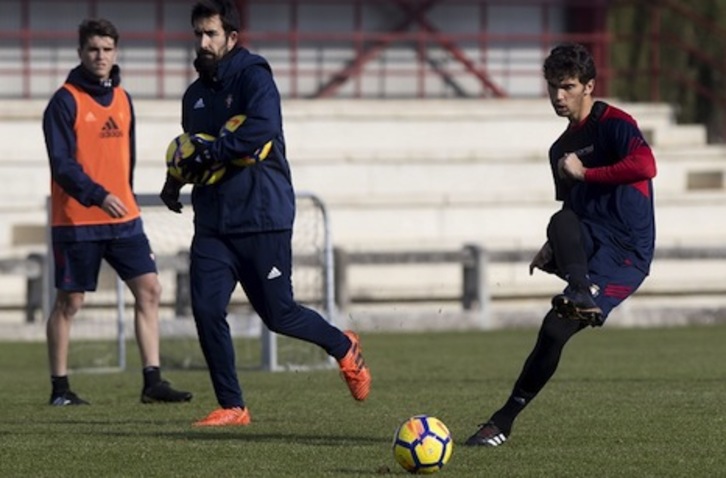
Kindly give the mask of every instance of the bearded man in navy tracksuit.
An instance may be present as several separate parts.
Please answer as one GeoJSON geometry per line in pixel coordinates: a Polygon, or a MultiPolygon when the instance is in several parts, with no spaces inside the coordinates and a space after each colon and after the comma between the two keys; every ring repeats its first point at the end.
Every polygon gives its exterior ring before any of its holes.
{"type": "MultiPolygon", "coordinates": [[[[191,267],[190,271],[192,307],[200,342],[209,370],[219,407],[193,425],[198,426],[248,425],[251,418],[236,375],[234,347],[225,315],[235,284],[241,284],[253,308],[271,331],[317,344],[338,361],[342,375],[355,399],[364,401],[370,390],[370,372],[363,360],[357,335],[349,331],[344,332],[332,325],[316,312],[295,302],[292,290],[291,236],[295,210],[295,198],[283,135],[280,97],[267,61],[237,45],[239,30],[239,16],[233,1],[226,0],[198,1],[192,8],[191,21],[197,40],[197,57],[194,64],[200,76],[185,92],[182,105],[182,128],[187,133],[217,135],[228,119],[241,114],[247,117],[238,129],[211,142],[197,141],[195,154],[181,164],[183,176],[197,183],[217,161],[227,165],[227,171],[220,181],[211,185],[195,185],[192,194],[195,232],[191,248],[191,267]],[[232,165],[233,159],[255,157],[252,165],[241,167],[232,165]],[[268,142],[273,142],[269,152],[263,159],[259,153],[268,142]]],[[[160,196],[170,210],[180,212],[179,193],[182,184],[168,175],[160,196]]]]}
{"type": "Polygon", "coordinates": [[[624,111],[592,98],[596,72],[594,62],[589,52],[581,45],[569,44],[555,47],[544,63],[544,74],[551,102],[557,115],[569,119],[568,129],[551,145],[549,156],[557,200],[562,201],[562,209],[553,215],[547,229],[547,241],[530,264],[530,274],[536,268],[556,274],[567,282],[566,289],[552,299],[552,308],[543,321],[534,349],[529,356],[507,402],[465,442],[468,446],[500,446],[509,436],[516,418],[545,385],[555,372],[564,346],[571,337],[588,326],[601,327],[611,310],[635,292],[648,274],[654,251],[655,233],[652,178],[656,175],[655,159],[634,119],[624,111]]]}

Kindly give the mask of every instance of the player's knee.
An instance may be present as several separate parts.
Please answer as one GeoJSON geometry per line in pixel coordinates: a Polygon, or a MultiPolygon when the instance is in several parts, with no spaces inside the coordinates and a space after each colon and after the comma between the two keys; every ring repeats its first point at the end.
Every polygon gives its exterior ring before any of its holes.
{"type": "Polygon", "coordinates": [[[58,292],[54,306],[54,315],[70,320],[80,311],[84,302],[84,294],[80,293],[72,293],[58,292]]]}
{"type": "Polygon", "coordinates": [[[289,331],[296,328],[300,322],[305,320],[304,315],[305,311],[299,304],[293,303],[284,304],[278,303],[265,314],[260,314],[269,330],[275,333],[287,335],[289,331]]]}
{"type": "Polygon", "coordinates": [[[558,231],[566,231],[579,227],[579,220],[576,214],[572,210],[566,209],[562,209],[551,216],[547,229],[547,234],[548,238],[555,236],[558,231]]]}
{"type": "Polygon", "coordinates": [[[129,281],[129,285],[135,297],[137,304],[141,307],[158,307],[161,299],[162,289],[161,283],[155,275],[151,275],[142,279],[129,281]]]}
{"type": "Polygon", "coordinates": [[[195,319],[203,319],[204,322],[214,322],[215,319],[224,319],[226,316],[226,305],[217,303],[213,301],[201,301],[192,299],[192,311],[195,319]]]}
{"type": "Polygon", "coordinates": [[[145,290],[145,294],[148,301],[158,305],[161,299],[162,291],[162,286],[159,280],[155,280],[149,284],[145,290]]]}

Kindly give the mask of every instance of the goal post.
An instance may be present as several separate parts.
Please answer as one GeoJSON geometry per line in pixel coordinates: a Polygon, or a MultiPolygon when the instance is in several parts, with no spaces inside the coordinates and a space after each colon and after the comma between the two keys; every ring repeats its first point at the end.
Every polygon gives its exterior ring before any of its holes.
{"type": "MultiPolygon", "coordinates": [[[[156,194],[137,194],[137,201],[140,207],[145,231],[155,255],[162,288],[160,324],[162,366],[166,368],[206,368],[197,339],[189,298],[189,251],[193,234],[193,215],[190,193],[179,196],[184,207],[180,215],[169,211],[156,194]]],[[[126,369],[126,343],[133,334],[133,296],[111,268],[104,262],[97,291],[86,294],[85,305],[74,322],[71,344],[71,367],[75,370],[126,369]],[[102,348],[100,341],[117,352],[97,351],[102,348]],[[74,355],[84,356],[76,361],[74,355]]],[[[293,267],[292,281],[297,301],[316,310],[329,321],[334,323],[336,314],[334,284],[333,251],[328,211],[323,201],[315,193],[301,191],[296,194],[296,215],[292,237],[293,267]]],[[[317,346],[269,332],[252,308],[239,285],[233,293],[228,310],[228,321],[236,344],[237,364],[238,368],[252,368],[270,371],[327,368],[334,365],[334,361],[317,346]]],[[[46,296],[43,304],[50,308],[54,291],[52,261],[48,259],[46,296]]],[[[49,237],[48,250],[52,250],[49,237]]]]}

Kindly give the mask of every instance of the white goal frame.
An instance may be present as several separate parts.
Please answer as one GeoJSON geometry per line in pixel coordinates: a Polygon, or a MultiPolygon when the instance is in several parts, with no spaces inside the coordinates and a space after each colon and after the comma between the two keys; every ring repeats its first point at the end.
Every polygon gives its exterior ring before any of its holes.
{"type": "MultiPolygon", "coordinates": [[[[321,198],[312,192],[298,191],[296,195],[296,201],[310,201],[318,211],[322,219],[322,250],[317,258],[296,258],[293,248],[293,271],[298,260],[302,260],[305,267],[319,267],[319,273],[322,277],[320,294],[321,300],[320,306],[316,308],[327,321],[336,323],[336,314],[334,272],[334,258],[328,210],[321,198]]],[[[120,278],[115,278],[115,304],[116,338],[118,352],[117,367],[104,367],[102,371],[126,370],[126,343],[128,336],[126,329],[126,286],[120,278]]],[[[331,357],[324,363],[311,367],[283,364],[278,362],[278,336],[262,325],[260,329],[261,350],[260,365],[261,369],[267,371],[329,367],[334,366],[334,361],[331,357]]],[[[53,257],[50,229],[51,220],[51,198],[47,198],[46,205],[48,218],[47,237],[47,258],[44,269],[43,314],[48,317],[52,309],[55,293],[53,257]]],[[[142,210],[142,220],[144,207],[165,207],[157,194],[138,194],[135,199],[142,210]]],[[[180,194],[180,201],[186,208],[191,208],[191,193],[180,194]]],[[[157,267],[161,270],[162,265],[157,260],[157,267]]],[[[296,214],[296,226],[300,219],[296,214]]],[[[186,250],[192,244],[188,243],[186,250]]],[[[154,246],[152,241],[152,251],[154,246]]]]}

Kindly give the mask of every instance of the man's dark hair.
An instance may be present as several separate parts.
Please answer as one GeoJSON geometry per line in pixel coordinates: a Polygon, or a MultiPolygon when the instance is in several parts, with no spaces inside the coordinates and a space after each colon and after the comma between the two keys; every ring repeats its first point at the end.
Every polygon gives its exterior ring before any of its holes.
{"type": "Polygon", "coordinates": [[[110,21],[102,18],[96,19],[86,19],[78,26],[78,34],[79,48],[83,48],[91,37],[95,36],[108,37],[112,38],[114,41],[114,45],[118,45],[119,35],[117,29],[110,21]]]}
{"type": "Polygon", "coordinates": [[[199,19],[212,17],[215,15],[219,15],[221,21],[226,34],[233,32],[239,32],[240,28],[240,17],[235,2],[231,0],[203,0],[197,2],[193,7],[191,13],[191,20],[192,26],[199,19]]]}
{"type": "Polygon", "coordinates": [[[591,54],[582,44],[570,43],[557,46],[551,50],[550,55],[545,59],[543,68],[544,78],[548,81],[560,81],[566,78],[577,78],[583,85],[596,77],[596,69],[594,61],[591,54]]]}

